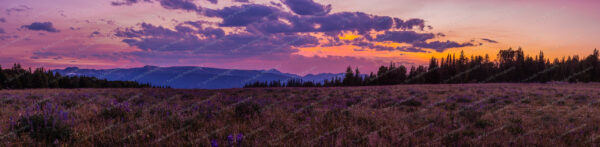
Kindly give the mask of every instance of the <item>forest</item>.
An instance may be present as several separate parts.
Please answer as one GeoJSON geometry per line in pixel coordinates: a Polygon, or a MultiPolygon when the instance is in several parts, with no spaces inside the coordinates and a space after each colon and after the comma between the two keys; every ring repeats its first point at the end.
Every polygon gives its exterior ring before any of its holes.
{"type": "Polygon", "coordinates": [[[504,50],[500,50],[495,61],[491,61],[489,55],[467,57],[462,50],[458,57],[454,54],[449,54],[444,58],[431,58],[428,66],[411,66],[409,70],[403,65],[398,66],[391,62],[389,66],[381,66],[376,73],[371,72],[369,75],[361,74],[358,68],[353,70],[349,65],[343,78],[333,78],[322,82],[308,81],[303,81],[299,79],[290,79],[286,81],[258,81],[246,84],[244,88],[263,87],[326,87],[349,86],[389,85],[406,84],[445,84],[468,83],[535,83],[558,82],[600,82],[600,73],[599,52],[595,48],[592,54],[584,58],[577,56],[564,57],[561,59],[556,58],[552,61],[541,52],[533,57],[529,55],[525,55],[521,48],[515,50],[511,48],[504,50]]]}
{"type": "Polygon", "coordinates": [[[141,84],[137,82],[131,81],[110,81],[103,79],[99,79],[94,77],[78,76],[64,76],[54,72],[48,71],[43,68],[38,68],[34,70],[30,68],[26,70],[22,68],[20,64],[14,64],[12,68],[8,69],[3,69],[0,66],[0,89],[21,89],[44,88],[153,88],[158,88],[149,84],[141,84]]]}

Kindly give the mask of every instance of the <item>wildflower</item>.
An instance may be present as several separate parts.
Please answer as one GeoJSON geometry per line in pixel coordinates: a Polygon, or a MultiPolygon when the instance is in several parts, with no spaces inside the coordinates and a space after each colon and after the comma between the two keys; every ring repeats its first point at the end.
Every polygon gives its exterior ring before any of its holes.
{"type": "Polygon", "coordinates": [[[241,144],[243,139],[243,134],[241,133],[237,135],[236,140],[236,141],[238,145],[238,147],[242,145],[241,144]]]}
{"type": "Polygon", "coordinates": [[[231,133],[230,136],[229,134],[227,138],[229,145],[229,146],[233,146],[234,143],[233,136],[231,133]]]}
{"type": "Polygon", "coordinates": [[[15,126],[15,122],[14,122],[12,117],[9,118],[10,122],[10,129],[11,129],[15,126]]]}
{"type": "Polygon", "coordinates": [[[218,147],[218,144],[216,140],[212,140],[211,142],[211,146],[214,147],[218,147]]]}

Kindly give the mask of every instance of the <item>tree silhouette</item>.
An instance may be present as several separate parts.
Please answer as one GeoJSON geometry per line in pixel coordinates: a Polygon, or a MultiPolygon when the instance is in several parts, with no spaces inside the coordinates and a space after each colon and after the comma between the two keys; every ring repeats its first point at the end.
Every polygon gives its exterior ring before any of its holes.
{"type": "Polygon", "coordinates": [[[258,82],[254,84],[248,84],[244,87],[309,87],[316,86],[321,87],[350,86],[388,85],[397,84],[428,84],[451,83],[528,83],[537,82],[541,83],[554,81],[559,82],[600,82],[600,64],[599,60],[600,54],[598,50],[594,49],[593,53],[585,58],[581,58],[578,56],[568,56],[561,59],[555,58],[552,62],[544,56],[543,51],[533,57],[524,54],[523,50],[519,47],[517,50],[509,49],[499,51],[496,61],[491,61],[489,55],[467,57],[462,50],[457,59],[455,54],[449,54],[444,58],[431,58],[428,66],[412,66],[408,71],[405,66],[401,65],[397,67],[393,62],[388,66],[379,66],[377,73],[370,73],[365,79],[360,73],[357,67],[353,73],[352,67],[348,66],[343,80],[334,76],[331,80],[327,80],[320,82],[308,81],[304,82],[300,79],[291,80],[286,83],[268,84],[258,82]]]}
{"type": "Polygon", "coordinates": [[[151,87],[160,88],[149,84],[141,84],[136,82],[130,81],[110,81],[103,79],[98,79],[94,77],[76,76],[61,76],[60,74],[49,71],[47,71],[43,68],[37,68],[32,71],[30,67],[28,70],[23,69],[20,64],[14,64],[11,69],[2,69],[0,66],[0,89],[19,89],[42,88],[147,88],[151,87]]]}

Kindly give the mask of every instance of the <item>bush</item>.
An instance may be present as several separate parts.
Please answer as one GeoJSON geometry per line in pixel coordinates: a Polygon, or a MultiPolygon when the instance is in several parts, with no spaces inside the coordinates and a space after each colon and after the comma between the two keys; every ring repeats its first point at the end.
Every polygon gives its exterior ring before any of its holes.
{"type": "Polygon", "coordinates": [[[111,108],[106,108],[102,110],[100,114],[103,118],[108,119],[122,118],[126,117],[127,113],[127,110],[124,109],[119,107],[109,107],[111,108]]]}
{"type": "Polygon", "coordinates": [[[16,125],[13,131],[17,134],[21,134],[28,133],[31,138],[40,141],[53,142],[57,140],[61,141],[65,141],[71,138],[72,131],[71,128],[62,121],[52,116],[48,116],[40,114],[36,114],[28,117],[22,117],[18,120],[16,125]]]}
{"type": "Polygon", "coordinates": [[[442,145],[447,146],[458,146],[458,144],[462,137],[460,133],[456,132],[452,133],[450,133],[443,137],[441,141],[442,143],[442,145]]]}
{"type": "Polygon", "coordinates": [[[483,114],[484,113],[471,109],[465,109],[459,112],[459,116],[460,116],[466,119],[466,120],[470,122],[474,122],[480,118],[483,114]]]}
{"type": "Polygon", "coordinates": [[[396,100],[391,98],[379,98],[381,99],[376,99],[374,103],[371,106],[371,108],[377,109],[390,107],[395,105],[396,104],[396,100]]]}
{"type": "Polygon", "coordinates": [[[349,111],[345,111],[340,109],[334,109],[325,113],[323,117],[323,122],[327,123],[332,124],[336,122],[339,122],[343,120],[347,120],[349,119],[351,115],[349,111]]]}
{"type": "Polygon", "coordinates": [[[483,129],[488,128],[486,127],[491,126],[493,125],[491,121],[485,120],[483,120],[479,119],[481,120],[477,120],[474,125],[474,126],[478,128],[483,129]]]}
{"type": "Polygon", "coordinates": [[[510,125],[505,129],[508,131],[508,132],[514,135],[523,134],[525,132],[522,126],[514,124],[510,125]]]}
{"type": "Polygon", "coordinates": [[[419,101],[412,99],[405,101],[400,103],[401,105],[410,106],[417,107],[422,105],[423,104],[419,101]]]}
{"type": "Polygon", "coordinates": [[[71,108],[79,104],[74,100],[66,100],[64,101],[60,104],[66,108],[71,108]]]}
{"type": "Polygon", "coordinates": [[[238,118],[248,117],[248,116],[252,117],[255,116],[260,115],[260,105],[255,103],[256,102],[247,102],[239,104],[235,108],[235,113],[238,118]]]}

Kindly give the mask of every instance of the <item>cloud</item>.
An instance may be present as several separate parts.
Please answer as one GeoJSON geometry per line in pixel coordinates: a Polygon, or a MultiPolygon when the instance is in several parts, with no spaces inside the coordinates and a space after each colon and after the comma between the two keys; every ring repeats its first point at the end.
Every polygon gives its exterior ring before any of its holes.
{"type": "Polygon", "coordinates": [[[209,2],[213,4],[217,4],[218,2],[218,0],[208,0],[209,2]]]}
{"type": "Polygon", "coordinates": [[[21,12],[29,10],[31,10],[31,8],[25,5],[19,5],[19,6],[12,8],[10,8],[6,9],[7,16],[8,15],[10,15],[15,12],[21,12]]]}
{"type": "Polygon", "coordinates": [[[396,49],[400,51],[408,52],[425,53],[429,53],[429,52],[423,49],[424,48],[410,47],[397,47],[396,49]]]}
{"type": "MultiPolygon", "coordinates": [[[[159,2],[162,7],[166,9],[177,10],[179,9],[189,11],[200,11],[203,9],[202,8],[198,6],[191,0],[124,0],[120,1],[115,1],[111,2],[111,5],[116,6],[128,5],[127,6],[134,4],[142,2],[152,2],[156,1],[159,2]]],[[[210,0],[208,1],[216,3],[218,1],[216,0],[210,0]]]]}
{"type": "Polygon", "coordinates": [[[54,28],[52,23],[50,22],[35,22],[29,25],[24,25],[20,27],[35,31],[44,31],[56,33],[54,32],[59,32],[60,31],[55,28],[54,28]]]}
{"type": "Polygon", "coordinates": [[[470,46],[475,46],[474,44],[469,42],[465,43],[459,43],[452,41],[433,41],[433,42],[426,43],[428,42],[421,42],[413,43],[413,46],[418,47],[433,49],[437,51],[438,52],[442,52],[450,48],[456,48],[470,46]]]}
{"type": "Polygon", "coordinates": [[[252,23],[260,22],[263,20],[276,20],[279,9],[274,7],[256,4],[246,4],[239,6],[234,6],[226,7],[222,9],[214,10],[207,10],[207,16],[215,17],[219,17],[223,19],[223,22],[219,25],[224,27],[239,26],[244,26],[248,25],[252,23]]]}
{"type": "Polygon", "coordinates": [[[415,19],[415,18],[405,21],[399,18],[394,18],[395,26],[395,28],[404,29],[402,30],[413,29],[414,27],[418,27],[420,30],[424,30],[425,26],[425,21],[422,19],[415,19]]]}
{"type": "Polygon", "coordinates": [[[298,51],[292,48],[299,47],[314,46],[318,44],[318,39],[310,35],[290,34],[284,34],[262,35],[250,33],[236,33],[226,34],[222,29],[209,27],[201,28],[194,27],[183,24],[178,25],[174,30],[169,29],[159,26],[143,23],[139,29],[128,28],[117,30],[115,35],[126,39],[121,40],[131,46],[135,46],[145,51],[157,51],[161,52],[180,51],[188,51],[195,54],[213,55],[216,57],[244,57],[268,54],[290,54],[298,51]]]}
{"type": "Polygon", "coordinates": [[[319,16],[328,14],[331,10],[331,5],[324,5],[317,3],[312,0],[282,0],[282,2],[286,5],[295,13],[301,15],[319,15],[319,16]]]}
{"type": "Polygon", "coordinates": [[[3,23],[7,22],[6,21],[6,19],[4,18],[0,18],[0,22],[3,23]]]}
{"type": "Polygon", "coordinates": [[[333,36],[337,36],[344,31],[356,31],[361,34],[365,34],[371,31],[380,31],[392,29],[393,22],[392,17],[372,15],[360,12],[341,12],[322,16],[301,16],[282,13],[279,14],[280,19],[273,19],[255,23],[246,27],[250,31],[258,31],[264,33],[292,33],[315,32],[320,32],[327,33],[333,36]]]}
{"type": "Polygon", "coordinates": [[[127,5],[131,5],[142,1],[147,2],[152,2],[149,0],[122,0],[124,1],[119,1],[111,2],[111,5],[116,6],[127,5]]]}
{"type": "Polygon", "coordinates": [[[414,31],[387,31],[383,34],[379,35],[377,35],[376,41],[392,41],[398,43],[408,43],[419,42],[423,42],[427,40],[432,39],[436,36],[435,35],[431,33],[418,33],[414,31]]]}
{"type": "Polygon", "coordinates": [[[482,38],[480,39],[489,43],[499,43],[497,41],[490,39],[484,38],[482,38]]]}
{"type": "Polygon", "coordinates": [[[180,9],[184,10],[193,11],[201,10],[201,8],[200,8],[190,0],[160,0],[160,5],[167,9],[180,9]]]}
{"type": "Polygon", "coordinates": [[[17,35],[0,35],[0,40],[15,39],[19,38],[19,36],[17,35]]]}
{"type": "Polygon", "coordinates": [[[101,35],[101,33],[97,31],[95,31],[91,33],[88,37],[89,38],[93,38],[93,37],[101,35]]]}
{"type": "Polygon", "coordinates": [[[5,32],[3,28],[0,28],[0,34],[6,33],[5,32]]]}

